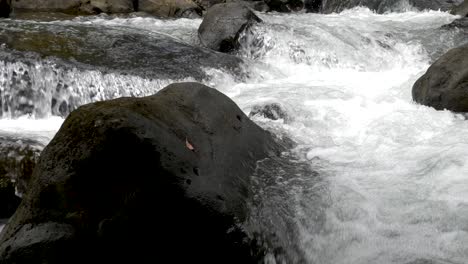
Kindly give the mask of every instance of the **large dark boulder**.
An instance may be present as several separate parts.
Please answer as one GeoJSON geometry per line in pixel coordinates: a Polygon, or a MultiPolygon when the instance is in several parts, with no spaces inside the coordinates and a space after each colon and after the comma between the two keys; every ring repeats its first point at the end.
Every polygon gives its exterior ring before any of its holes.
{"type": "Polygon", "coordinates": [[[203,45],[211,49],[223,52],[229,52],[237,49],[239,45],[238,40],[242,32],[254,23],[261,22],[261,19],[257,17],[253,11],[243,3],[231,2],[232,3],[217,4],[210,8],[206,14],[198,30],[200,40],[203,45]]]}
{"type": "Polygon", "coordinates": [[[11,12],[11,0],[0,0],[0,17],[9,17],[9,16],[11,12]]]}
{"type": "Polygon", "coordinates": [[[15,11],[43,11],[47,12],[51,11],[68,13],[73,14],[96,14],[104,12],[107,13],[129,13],[135,11],[133,0],[13,0],[12,5],[15,11]]]}
{"type": "Polygon", "coordinates": [[[468,112],[468,45],[465,45],[451,50],[445,54],[434,63],[421,78],[417,80],[412,89],[413,100],[421,104],[433,107],[438,110],[446,109],[457,112],[468,112]]]}
{"type": "Polygon", "coordinates": [[[197,83],[181,83],[170,85],[155,95],[142,98],[125,98],[85,105],[70,114],[55,137],[44,150],[34,171],[31,186],[17,211],[0,235],[0,263],[86,263],[90,262],[113,263],[157,263],[161,261],[175,263],[256,263],[262,255],[241,225],[248,218],[251,193],[250,177],[254,172],[258,160],[277,156],[282,150],[270,134],[256,125],[227,97],[216,90],[197,83]]]}
{"type": "Polygon", "coordinates": [[[200,17],[202,13],[202,9],[194,1],[190,0],[138,0],[138,11],[146,12],[156,16],[163,17],[200,17]]]}
{"type": "MultiPolygon", "coordinates": [[[[325,0],[322,4],[322,12],[325,13],[340,12],[344,10],[359,6],[363,6],[380,13],[391,11],[400,11],[404,7],[401,0],[325,0]]],[[[454,7],[462,2],[462,0],[408,0],[408,3],[412,6],[420,10],[430,9],[433,10],[440,10],[447,11],[454,7]]]]}

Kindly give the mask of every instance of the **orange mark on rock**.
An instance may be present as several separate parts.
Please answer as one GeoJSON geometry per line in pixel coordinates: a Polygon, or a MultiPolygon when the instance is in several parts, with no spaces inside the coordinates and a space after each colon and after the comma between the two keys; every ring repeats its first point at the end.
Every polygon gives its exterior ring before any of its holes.
{"type": "Polygon", "coordinates": [[[189,150],[194,151],[195,149],[191,143],[189,142],[187,138],[186,139],[186,143],[185,141],[186,145],[186,146],[189,150]]]}

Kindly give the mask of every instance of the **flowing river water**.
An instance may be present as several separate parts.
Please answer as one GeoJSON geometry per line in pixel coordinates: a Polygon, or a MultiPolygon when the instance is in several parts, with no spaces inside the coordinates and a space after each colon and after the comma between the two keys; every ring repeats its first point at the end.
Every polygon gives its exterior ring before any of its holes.
{"type": "MultiPolygon", "coordinates": [[[[273,121],[260,116],[252,117],[259,125],[298,143],[290,154],[291,162],[283,166],[262,164],[253,179],[258,189],[255,198],[259,221],[264,221],[265,228],[277,228],[279,244],[293,262],[325,264],[401,263],[405,264],[468,263],[468,136],[468,122],[463,115],[434,109],[414,103],[411,97],[411,86],[427,69],[434,60],[451,48],[468,42],[466,32],[456,28],[440,29],[458,17],[439,11],[417,12],[409,10],[400,13],[376,14],[364,8],[357,8],[337,14],[258,14],[265,22],[253,27],[243,35],[241,48],[237,55],[245,60],[243,78],[214,67],[205,69],[204,83],[218,89],[229,96],[248,114],[254,106],[276,103],[286,112],[287,118],[273,121]]],[[[0,61],[0,86],[2,105],[13,104],[29,105],[35,109],[26,117],[4,109],[0,123],[0,134],[20,135],[47,143],[64,121],[52,104],[48,89],[66,83],[69,91],[62,99],[69,105],[72,99],[76,105],[123,96],[142,96],[152,94],[175,80],[161,80],[89,70],[61,69],[44,61],[31,64],[0,61]],[[41,96],[22,98],[9,83],[13,75],[25,70],[29,72],[27,83],[37,90],[41,96]]],[[[122,18],[99,16],[68,21],[40,22],[98,27],[120,27],[130,31],[163,33],[189,45],[198,46],[197,31],[201,19],[160,20],[146,17],[122,18]]],[[[265,261],[281,263],[280,257],[275,260],[273,250],[265,261]]]]}

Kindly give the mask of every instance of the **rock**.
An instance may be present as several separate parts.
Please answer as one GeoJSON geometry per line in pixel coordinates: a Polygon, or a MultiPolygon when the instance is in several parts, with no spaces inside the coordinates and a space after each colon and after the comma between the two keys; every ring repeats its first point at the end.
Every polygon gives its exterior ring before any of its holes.
{"type": "Polygon", "coordinates": [[[261,22],[261,19],[257,17],[253,11],[245,5],[241,3],[226,3],[215,5],[208,10],[198,30],[200,40],[203,45],[214,50],[224,52],[229,52],[237,49],[239,45],[238,40],[240,35],[243,31],[254,23],[261,22]]]}
{"type": "Polygon", "coordinates": [[[0,0],[0,17],[9,17],[9,16],[11,12],[11,0],[0,0]]]}
{"type": "Polygon", "coordinates": [[[23,195],[29,187],[29,182],[34,168],[39,158],[41,152],[44,146],[41,142],[24,137],[20,137],[13,135],[8,135],[0,135],[0,181],[5,185],[5,181],[14,182],[14,186],[18,195],[23,195]]]}
{"type": "Polygon", "coordinates": [[[21,200],[17,195],[20,196],[26,192],[33,170],[38,159],[43,146],[42,144],[34,140],[7,135],[0,135],[0,218],[9,218],[16,210],[21,200]]]}
{"type": "MultiPolygon", "coordinates": [[[[166,35],[153,32],[149,36],[146,31],[140,32],[122,27],[98,27],[86,25],[72,25],[14,20],[0,20],[0,43],[4,48],[0,50],[0,59],[9,69],[0,81],[0,87],[3,87],[0,114],[16,117],[28,114],[38,118],[45,117],[49,114],[65,116],[79,105],[99,100],[115,98],[115,94],[130,94],[126,87],[105,87],[101,90],[91,85],[79,87],[79,94],[73,87],[77,86],[68,76],[79,70],[78,74],[98,71],[103,74],[116,75],[121,78],[128,76],[163,82],[176,81],[189,78],[198,82],[210,78],[206,70],[211,68],[223,70],[241,78],[243,74],[241,67],[242,60],[234,55],[225,54],[180,42],[166,35]],[[34,31],[28,30],[28,25],[36,27],[34,31]],[[47,80],[52,82],[44,82],[43,74],[48,76],[47,80]]],[[[148,95],[151,91],[141,89],[139,96],[148,95]]]]}
{"type": "Polygon", "coordinates": [[[194,0],[203,10],[207,10],[214,5],[227,2],[225,1],[227,0],[194,0]]]}
{"type": "MultiPolygon", "coordinates": [[[[408,7],[400,0],[350,0],[346,1],[338,0],[327,0],[323,1],[322,8],[322,12],[325,13],[340,12],[344,10],[359,6],[363,6],[375,11],[379,13],[384,13],[390,11],[402,11],[401,9],[408,7]]],[[[440,10],[446,11],[459,4],[463,0],[408,0],[408,2],[411,6],[420,10],[430,9],[433,10],[440,10]]]]}
{"type": "Polygon", "coordinates": [[[247,1],[237,0],[193,0],[205,11],[207,10],[214,5],[222,3],[232,3],[236,2],[238,3],[242,3],[247,6],[254,10],[261,12],[266,12],[270,10],[268,6],[263,0],[258,1],[245,0],[247,1]]]}
{"type": "Polygon", "coordinates": [[[287,113],[280,104],[276,103],[270,103],[272,104],[258,105],[254,106],[249,114],[249,117],[257,116],[258,115],[273,120],[277,120],[282,119],[286,122],[291,120],[290,119],[287,113]]]}
{"type": "Polygon", "coordinates": [[[197,83],[171,84],[155,95],[142,98],[125,98],[85,105],[70,114],[55,137],[44,150],[34,172],[31,186],[18,209],[0,235],[0,263],[83,263],[90,260],[105,263],[152,263],[166,258],[175,263],[257,263],[262,256],[241,225],[249,216],[248,204],[251,197],[250,177],[254,173],[257,160],[278,156],[283,148],[275,142],[272,136],[252,122],[230,99],[216,90],[197,83]]]}
{"type": "Polygon", "coordinates": [[[271,10],[279,12],[284,12],[299,11],[303,9],[304,7],[304,0],[265,0],[265,3],[268,5],[271,10]]]}
{"type": "Polygon", "coordinates": [[[163,17],[200,17],[202,13],[202,9],[192,0],[138,0],[138,10],[149,13],[156,16],[163,17]]]}
{"type": "Polygon", "coordinates": [[[13,0],[12,6],[15,11],[20,11],[53,12],[61,12],[73,14],[96,14],[104,12],[109,13],[129,13],[135,11],[134,8],[133,0],[111,0],[113,1],[105,0],[59,0],[13,0]]]}
{"type": "Polygon", "coordinates": [[[237,0],[225,0],[226,3],[241,3],[252,9],[256,11],[262,12],[266,12],[270,11],[270,9],[268,5],[263,1],[253,1],[245,0],[247,1],[237,0]]]}
{"type": "Polygon", "coordinates": [[[307,12],[311,12],[316,13],[320,11],[322,6],[322,0],[305,0],[304,6],[307,12]]]}
{"type": "Polygon", "coordinates": [[[5,44],[6,48],[26,53],[34,52],[44,57],[53,57],[63,59],[72,62],[79,62],[72,66],[82,68],[86,65],[90,65],[89,70],[98,70],[102,72],[117,71],[123,74],[140,76],[150,79],[178,79],[192,77],[199,81],[207,76],[203,68],[215,68],[227,70],[235,70],[242,61],[238,57],[215,52],[202,48],[198,48],[184,43],[166,35],[153,32],[149,36],[146,31],[139,33],[132,29],[112,27],[99,27],[84,25],[75,25],[40,23],[34,23],[35,31],[24,29],[27,25],[31,25],[31,22],[12,20],[0,21],[0,44],[5,44]]]}
{"type": "Polygon", "coordinates": [[[28,10],[41,12],[42,11],[60,11],[72,13],[74,12],[78,12],[78,9],[81,3],[81,0],[67,0],[69,1],[61,0],[13,0],[12,7],[15,11],[15,12],[28,10]]]}
{"type": "Polygon", "coordinates": [[[11,217],[16,210],[22,200],[19,197],[15,195],[15,189],[14,184],[9,180],[11,179],[7,178],[0,176],[0,202],[1,200],[0,209],[0,218],[7,218],[11,217]]]}
{"type": "Polygon", "coordinates": [[[85,13],[92,14],[107,13],[111,14],[120,13],[130,13],[135,11],[134,4],[134,0],[93,0],[89,1],[82,2],[79,8],[79,11],[85,13]]]}
{"type": "Polygon", "coordinates": [[[463,17],[467,17],[468,15],[468,1],[466,0],[463,3],[455,7],[451,10],[451,14],[456,15],[462,16],[463,17]]]}
{"type": "Polygon", "coordinates": [[[468,57],[465,55],[468,54],[468,44],[451,50],[445,54],[429,67],[426,73],[421,78],[417,80],[412,89],[412,94],[413,100],[421,104],[433,107],[438,110],[446,109],[457,112],[468,112],[468,57]]]}
{"type": "Polygon", "coordinates": [[[256,11],[262,12],[266,12],[270,11],[270,9],[268,5],[263,1],[254,1],[250,2],[245,2],[250,8],[256,11]]]}

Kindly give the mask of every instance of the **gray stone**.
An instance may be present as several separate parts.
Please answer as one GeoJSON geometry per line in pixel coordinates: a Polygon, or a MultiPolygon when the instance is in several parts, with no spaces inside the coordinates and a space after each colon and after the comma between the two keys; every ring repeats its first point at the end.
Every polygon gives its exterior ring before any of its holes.
{"type": "Polygon", "coordinates": [[[201,16],[202,10],[194,1],[190,0],[138,0],[138,11],[146,12],[156,16],[163,17],[192,17],[201,16]]]}
{"type": "Polygon", "coordinates": [[[217,51],[225,52],[229,52],[237,49],[239,45],[238,40],[240,35],[243,31],[254,23],[261,22],[261,19],[257,17],[253,11],[243,3],[239,3],[233,2],[234,3],[217,4],[210,8],[206,14],[198,30],[200,41],[204,46],[217,51]]]}
{"type": "Polygon", "coordinates": [[[457,112],[468,112],[468,44],[457,48],[452,49],[432,64],[425,74],[421,78],[417,80],[413,87],[412,92],[413,100],[421,104],[433,107],[438,110],[446,109],[457,112]]]}

